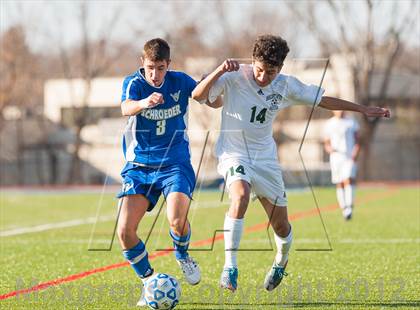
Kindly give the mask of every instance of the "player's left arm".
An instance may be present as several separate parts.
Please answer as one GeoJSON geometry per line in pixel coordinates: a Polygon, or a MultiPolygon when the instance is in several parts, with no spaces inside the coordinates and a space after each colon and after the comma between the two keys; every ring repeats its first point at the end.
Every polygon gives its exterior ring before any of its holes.
{"type": "Polygon", "coordinates": [[[358,112],[363,114],[369,117],[383,117],[390,118],[390,111],[386,108],[377,107],[360,105],[349,101],[333,97],[323,96],[319,105],[319,106],[329,110],[341,110],[358,112]]]}
{"type": "Polygon", "coordinates": [[[210,102],[209,100],[206,101],[206,105],[210,107],[215,109],[219,108],[223,106],[223,100],[221,96],[219,96],[214,102],[210,102]]]}

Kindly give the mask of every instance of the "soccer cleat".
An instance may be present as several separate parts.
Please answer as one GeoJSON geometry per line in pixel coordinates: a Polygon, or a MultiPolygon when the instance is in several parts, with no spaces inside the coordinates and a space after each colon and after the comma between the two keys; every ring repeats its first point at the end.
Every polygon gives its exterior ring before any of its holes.
{"type": "Polygon", "coordinates": [[[187,257],[186,259],[182,259],[178,260],[177,261],[184,275],[187,282],[192,285],[195,285],[199,283],[201,279],[201,275],[199,266],[198,265],[191,257],[187,257]]]}
{"type": "Polygon", "coordinates": [[[281,282],[283,278],[283,277],[288,275],[285,271],[285,269],[287,265],[287,261],[283,268],[274,262],[270,270],[265,277],[264,286],[266,290],[271,291],[275,289],[281,282]]]}
{"type": "Polygon", "coordinates": [[[220,287],[228,289],[234,292],[237,288],[238,269],[235,267],[228,267],[223,269],[220,280],[220,287]]]}
{"type": "Polygon", "coordinates": [[[144,291],[145,289],[143,285],[142,290],[141,296],[140,298],[138,302],[137,301],[137,306],[140,307],[146,307],[147,305],[145,298],[145,291],[144,291]]]}
{"type": "Polygon", "coordinates": [[[150,273],[145,277],[141,279],[142,281],[141,292],[141,296],[139,300],[136,305],[139,307],[143,307],[147,306],[147,304],[145,298],[145,288],[147,281],[154,275],[154,271],[155,270],[151,269],[150,273]]]}
{"type": "Polygon", "coordinates": [[[347,207],[343,209],[343,216],[346,221],[349,221],[352,217],[352,209],[351,207],[347,207]]]}

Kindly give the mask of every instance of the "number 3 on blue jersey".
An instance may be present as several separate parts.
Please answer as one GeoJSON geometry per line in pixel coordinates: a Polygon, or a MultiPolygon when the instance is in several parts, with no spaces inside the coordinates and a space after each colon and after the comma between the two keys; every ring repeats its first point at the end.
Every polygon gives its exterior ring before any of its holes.
{"type": "Polygon", "coordinates": [[[156,135],[163,135],[165,133],[166,129],[166,120],[159,120],[158,122],[157,120],[156,126],[157,124],[156,131],[156,135]]]}

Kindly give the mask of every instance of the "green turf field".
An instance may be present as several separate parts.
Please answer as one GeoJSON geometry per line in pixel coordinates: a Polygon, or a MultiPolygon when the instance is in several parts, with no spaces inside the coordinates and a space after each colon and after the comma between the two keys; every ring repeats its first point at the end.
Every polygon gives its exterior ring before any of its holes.
{"type": "MultiPolygon", "coordinates": [[[[239,255],[239,288],[235,294],[219,290],[218,281],[224,260],[223,241],[196,243],[213,237],[215,230],[222,229],[228,201],[220,202],[220,193],[210,192],[197,193],[189,215],[193,231],[191,253],[199,262],[202,272],[202,282],[194,288],[185,283],[171,252],[155,257],[151,262],[156,271],[168,273],[180,279],[182,287],[181,303],[176,309],[276,309],[284,307],[301,307],[317,309],[332,308],[378,308],[389,307],[420,308],[420,190],[414,186],[412,188],[384,187],[361,188],[357,192],[357,203],[352,222],[344,222],[339,211],[335,206],[335,191],[331,188],[314,189],[331,242],[332,251],[325,251],[329,246],[310,191],[289,192],[289,213],[294,231],[294,244],[289,259],[288,274],[279,288],[270,293],[264,291],[262,286],[265,275],[276,253],[271,248],[272,231],[265,228],[266,217],[261,206],[256,201],[250,205],[246,217],[246,226],[239,255]]],[[[61,194],[47,193],[27,194],[2,192],[0,199],[0,233],[1,267],[0,309],[56,309],[67,308],[90,309],[121,309],[134,308],[139,296],[139,283],[130,267],[124,266],[96,271],[89,275],[84,272],[124,262],[117,240],[110,251],[87,251],[91,237],[90,249],[108,249],[115,222],[115,200],[112,195],[88,194],[61,194]],[[26,294],[4,298],[11,292],[63,278],[65,282],[26,294]],[[97,215],[100,220],[94,224],[97,215]]],[[[147,216],[141,224],[139,234],[143,238],[150,234],[147,246],[150,255],[171,246],[164,209],[152,228],[157,213],[147,216]]]]}

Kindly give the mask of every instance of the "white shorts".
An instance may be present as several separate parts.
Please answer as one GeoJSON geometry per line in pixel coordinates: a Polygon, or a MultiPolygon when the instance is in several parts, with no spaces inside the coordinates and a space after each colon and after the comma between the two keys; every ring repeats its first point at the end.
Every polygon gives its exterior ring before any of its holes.
{"type": "Polygon", "coordinates": [[[233,182],[237,180],[244,180],[250,184],[254,194],[259,197],[268,199],[274,206],[287,206],[287,200],[285,188],[282,176],[281,168],[278,162],[273,160],[250,163],[249,160],[245,160],[236,158],[231,158],[219,162],[217,169],[219,174],[220,174],[224,177],[227,190],[233,182]]]}
{"type": "Polygon", "coordinates": [[[344,181],[348,179],[355,179],[357,171],[357,166],[355,162],[344,154],[338,153],[333,153],[330,155],[331,177],[332,183],[336,184],[344,181]]]}

